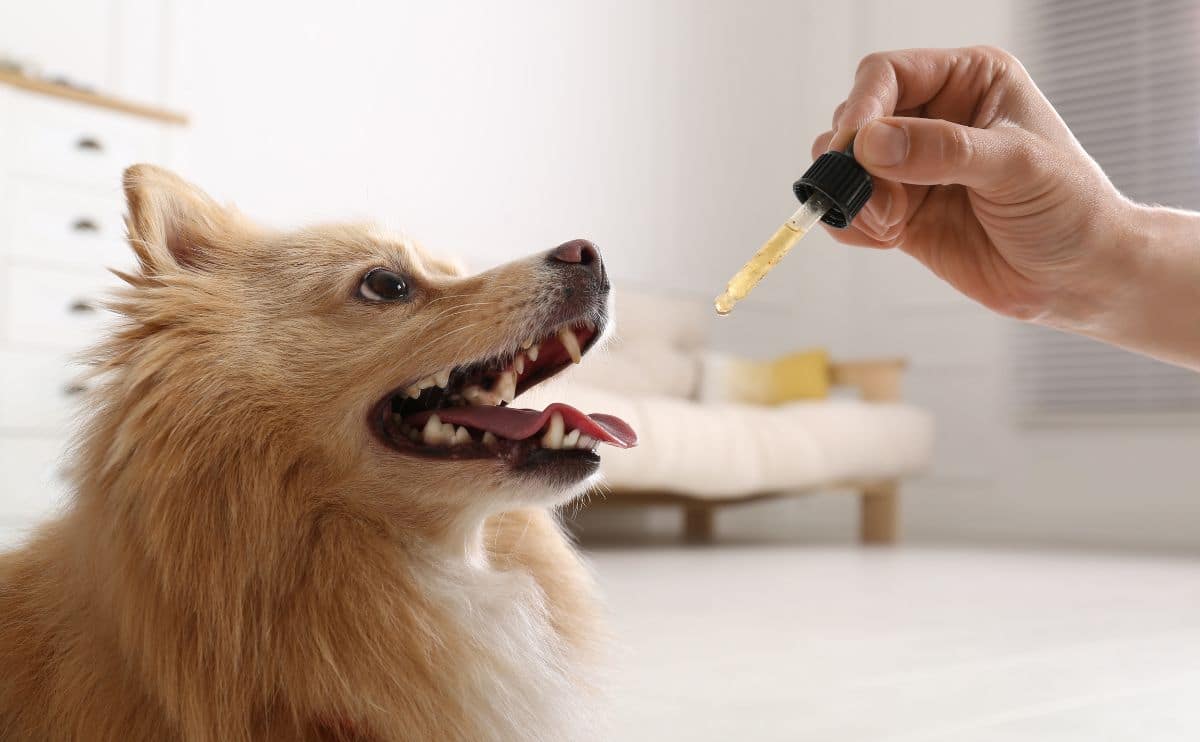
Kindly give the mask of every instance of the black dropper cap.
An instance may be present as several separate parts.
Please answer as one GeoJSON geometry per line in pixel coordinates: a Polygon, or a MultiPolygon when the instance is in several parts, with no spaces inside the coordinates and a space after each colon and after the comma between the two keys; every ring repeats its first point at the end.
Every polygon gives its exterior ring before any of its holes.
{"type": "Polygon", "coordinates": [[[847,227],[871,196],[873,187],[869,173],[857,163],[853,156],[853,140],[844,152],[829,151],[819,156],[801,178],[794,183],[793,191],[799,201],[804,204],[815,190],[822,194],[834,204],[824,215],[821,221],[835,228],[842,229],[847,227]]]}

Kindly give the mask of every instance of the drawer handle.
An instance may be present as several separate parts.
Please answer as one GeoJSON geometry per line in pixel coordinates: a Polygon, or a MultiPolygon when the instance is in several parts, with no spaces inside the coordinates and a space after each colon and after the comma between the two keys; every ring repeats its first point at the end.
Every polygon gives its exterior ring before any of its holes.
{"type": "Polygon", "coordinates": [[[98,232],[100,228],[97,222],[87,217],[82,217],[75,220],[72,224],[72,229],[77,232],[98,232]]]}
{"type": "Polygon", "coordinates": [[[90,303],[82,299],[76,299],[68,307],[70,312],[78,314],[84,314],[96,312],[96,308],[90,303]]]}
{"type": "Polygon", "coordinates": [[[80,150],[94,152],[102,152],[104,148],[101,142],[97,138],[86,135],[79,138],[76,143],[76,148],[80,150]]]}
{"type": "Polygon", "coordinates": [[[78,383],[70,383],[63,387],[63,394],[66,396],[77,396],[87,391],[87,387],[85,385],[78,383]]]}

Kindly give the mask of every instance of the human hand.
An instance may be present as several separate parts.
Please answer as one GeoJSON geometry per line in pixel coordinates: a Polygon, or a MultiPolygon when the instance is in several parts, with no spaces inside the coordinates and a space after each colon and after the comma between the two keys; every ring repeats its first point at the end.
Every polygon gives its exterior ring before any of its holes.
{"type": "Polygon", "coordinates": [[[819,136],[813,147],[814,157],[829,149],[844,149],[853,136],[856,160],[874,176],[874,195],[848,230],[830,230],[836,240],[852,245],[903,249],[964,294],[1005,315],[1076,330],[1106,310],[1106,297],[1129,267],[1130,251],[1122,250],[1123,238],[1134,228],[1136,207],[1122,196],[1085,151],[1015,57],[997,48],[980,47],[963,49],[919,49],[871,54],[861,60],[850,95],[833,113],[834,130],[819,136]]]}

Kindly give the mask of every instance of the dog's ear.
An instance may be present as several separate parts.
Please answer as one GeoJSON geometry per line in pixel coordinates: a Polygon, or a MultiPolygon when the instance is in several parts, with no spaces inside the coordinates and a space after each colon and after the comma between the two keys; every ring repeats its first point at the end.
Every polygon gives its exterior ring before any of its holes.
{"type": "Polygon", "coordinates": [[[179,269],[205,270],[219,263],[230,214],[201,190],[168,171],[152,165],[140,164],[128,168],[124,173],[123,182],[128,212],[126,220],[130,241],[145,275],[159,275],[179,269]]]}

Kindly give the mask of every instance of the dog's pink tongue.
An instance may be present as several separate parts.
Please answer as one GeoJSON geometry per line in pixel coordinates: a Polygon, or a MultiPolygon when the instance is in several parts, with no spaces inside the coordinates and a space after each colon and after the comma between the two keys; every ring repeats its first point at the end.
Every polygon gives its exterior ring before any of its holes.
{"type": "Polygon", "coordinates": [[[587,415],[567,404],[554,403],[541,411],[508,407],[490,406],[470,406],[445,408],[434,411],[424,411],[405,418],[405,423],[421,428],[434,413],[443,422],[491,432],[497,436],[511,440],[522,440],[534,436],[546,426],[555,412],[562,414],[565,430],[578,429],[582,435],[587,435],[599,441],[622,448],[630,448],[637,445],[637,434],[626,422],[615,416],[603,414],[587,415]]]}

